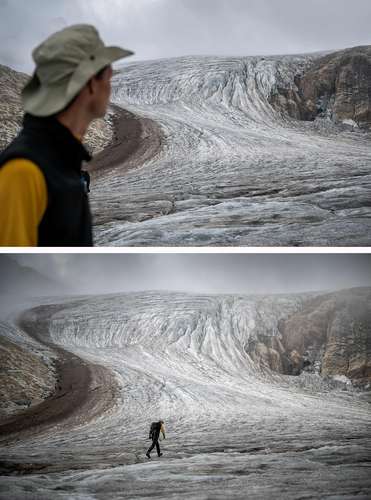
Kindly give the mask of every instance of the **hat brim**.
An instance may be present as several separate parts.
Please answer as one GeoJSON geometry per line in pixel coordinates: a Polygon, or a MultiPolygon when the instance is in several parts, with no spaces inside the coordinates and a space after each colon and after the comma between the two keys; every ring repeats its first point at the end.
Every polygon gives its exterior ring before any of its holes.
{"type": "Polygon", "coordinates": [[[93,76],[105,67],[120,59],[127,57],[134,54],[133,52],[119,47],[112,46],[101,48],[89,58],[80,63],[73,74],[67,78],[47,86],[43,86],[35,71],[33,75],[22,91],[22,99],[25,112],[29,113],[35,116],[44,117],[55,114],[63,110],[82,89],[93,76]]]}

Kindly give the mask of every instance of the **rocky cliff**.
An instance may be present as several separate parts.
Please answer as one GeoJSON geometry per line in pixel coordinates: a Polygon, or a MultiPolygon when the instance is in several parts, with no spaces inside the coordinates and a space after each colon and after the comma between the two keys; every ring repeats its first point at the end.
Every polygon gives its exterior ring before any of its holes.
{"type": "Polygon", "coordinates": [[[279,360],[277,368],[284,373],[299,374],[303,371],[315,372],[320,373],[323,377],[342,375],[347,377],[357,384],[365,384],[371,380],[371,289],[360,288],[330,294],[315,298],[307,303],[301,311],[281,322],[279,328],[282,335],[279,346],[273,345],[274,354],[279,360]]]}
{"type": "Polygon", "coordinates": [[[371,126],[371,46],[361,46],[331,53],[317,59],[302,73],[297,74],[291,86],[287,87],[278,85],[276,90],[272,93],[271,102],[275,107],[285,111],[293,118],[303,120],[313,120],[318,117],[327,118],[336,123],[369,130],[371,126]]]}

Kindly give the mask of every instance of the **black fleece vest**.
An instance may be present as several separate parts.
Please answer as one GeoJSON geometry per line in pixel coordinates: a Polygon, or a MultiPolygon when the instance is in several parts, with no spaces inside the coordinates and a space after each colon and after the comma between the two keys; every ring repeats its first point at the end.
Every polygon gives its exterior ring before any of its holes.
{"type": "Polygon", "coordinates": [[[53,117],[39,118],[26,114],[23,123],[23,128],[18,136],[14,140],[0,155],[0,168],[11,159],[24,158],[34,162],[42,171],[46,180],[48,192],[48,202],[46,211],[38,228],[38,246],[92,246],[92,231],[91,216],[84,178],[81,172],[82,161],[88,161],[92,158],[82,144],[75,138],[71,132],[53,117]]]}

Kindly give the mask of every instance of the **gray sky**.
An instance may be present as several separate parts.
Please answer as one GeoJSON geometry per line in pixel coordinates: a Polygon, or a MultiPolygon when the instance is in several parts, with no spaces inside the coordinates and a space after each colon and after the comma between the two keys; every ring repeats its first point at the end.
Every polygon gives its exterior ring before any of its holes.
{"type": "Polygon", "coordinates": [[[0,0],[0,63],[30,73],[33,69],[31,54],[32,49],[54,31],[75,23],[91,23],[97,27],[106,43],[120,45],[137,53],[129,61],[198,54],[211,55],[251,55],[297,53],[336,49],[371,44],[370,22],[371,18],[371,0],[166,0],[0,0]]]}
{"type": "Polygon", "coordinates": [[[156,289],[208,293],[278,293],[349,288],[356,286],[371,286],[371,255],[274,254],[93,254],[30,254],[11,256],[21,264],[30,266],[49,277],[73,284],[83,293],[108,293],[118,291],[152,290],[156,289]]]}

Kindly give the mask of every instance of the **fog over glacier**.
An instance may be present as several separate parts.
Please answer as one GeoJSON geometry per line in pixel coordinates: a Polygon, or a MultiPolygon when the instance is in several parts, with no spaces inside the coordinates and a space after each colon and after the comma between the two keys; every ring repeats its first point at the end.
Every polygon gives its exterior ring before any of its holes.
{"type": "MultiPolygon", "coordinates": [[[[125,254],[32,254],[0,256],[0,272],[5,278],[0,284],[0,295],[9,294],[10,282],[18,295],[27,291],[34,296],[45,296],[49,292],[35,280],[26,286],[24,271],[16,275],[8,273],[12,266],[10,260],[40,273],[45,277],[64,284],[64,288],[59,287],[59,294],[65,294],[67,290],[76,293],[102,293],[151,290],[182,291],[197,293],[292,293],[311,291],[332,290],[371,285],[371,257],[366,254],[290,254],[192,253],[164,254],[142,253],[125,254]]],[[[54,294],[58,292],[58,288],[54,287],[54,294]]]]}
{"type": "MultiPolygon", "coordinates": [[[[56,297],[19,297],[2,310],[0,325],[0,354],[4,353],[0,375],[9,389],[2,393],[0,413],[0,498],[24,499],[71,498],[82,499],[157,498],[319,498],[326,497],[367,498],[371,491],[368,463],[371,452],[369,386],[366,373],[369,360],[368,336],[371,323],[371,288],[367,286],[331,292],[331,279],[340,274],[360,284],[362,268],[369,281],[368,259],[348,255],[335,266],[328,265],[328,276],[322,278],[323,291],[280,293],[189,293],[170,291],[151,291],[56,297]],[[150,463],[145,457],[149,423],[160,418],[165,420],[167,439],[160,443],[163,454],[160,460],[153,454],[150,463]],[[295,376],[286,361],[287,343],[294,342],[298,333],[308,345],[305,369],[295,376]],[[341,375],[344,366],[350,366],[349,377],[341,375]],[[320,334],[327,338],[324,344],[318,344],[320,334]]],[[[275,255],[267,257],[265,270],[261,260],[250,261],[264,275],[269,275],[274,267],[270,262],[288,272],[288,260],[279,261],[275,255]]],[[[303,280],[316,270],[312,256],[298,256],[290,272],[301,262],[303,280]]],[[[202,256],[179,256],[186,272],[198,274],[200,267],[187,260],[202,256]]],[[[148,273],[153,266],[142,256],[132,266],[148,273]]],[[[224,280],[229,281],[233,272],[224,255],[224,280]]],[[[70,272],[76,274],[79,260],[68,257],[70,272]]],[[[106,269],[120,269],[118,261],[113,258],[106,269]]],[[[111,257],[95,255],[96,261],[90,270],[99,269],[99,259],[111,257]]],[[[240,256],[235,264],[244,273],[241,259],[252,256],[240,256]]],[[[222,266],[215,266],[215,275],[223,276],[222,266]]],[[[325,270],[326,259],[316,271],[325,270]]],[[[23,264],[33,262],[24,255],[23,264]]]]}

